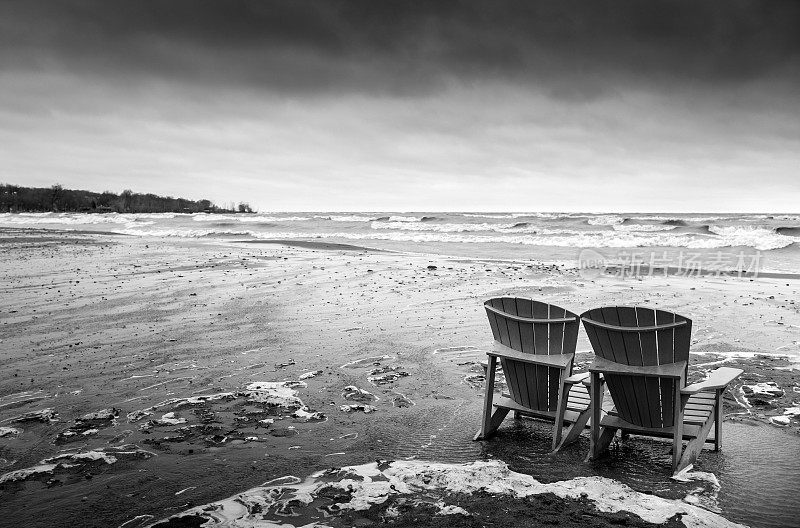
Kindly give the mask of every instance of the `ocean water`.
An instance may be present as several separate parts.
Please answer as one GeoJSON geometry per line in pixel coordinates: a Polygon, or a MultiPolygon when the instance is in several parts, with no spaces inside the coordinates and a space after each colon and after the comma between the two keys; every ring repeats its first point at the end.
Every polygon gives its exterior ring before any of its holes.
{"type": "Polygon", "coordinates": [[[285,212],[248,214],[173,214],[0,213],[0,227],[37,228],[102,231],[142,237],[173,237],[207,239],[262,240],[311,240],[350,244],[381,249],[478,258],[529,259],[580,266],[581,250],[594,250],[594,257],[620,263],[640,262],[654,266],[703,267],[710,270],[800,273],[800,214],[685,214],[493,213],[408,213],[386,212],[360,213],[322,213],[285,212]]]}

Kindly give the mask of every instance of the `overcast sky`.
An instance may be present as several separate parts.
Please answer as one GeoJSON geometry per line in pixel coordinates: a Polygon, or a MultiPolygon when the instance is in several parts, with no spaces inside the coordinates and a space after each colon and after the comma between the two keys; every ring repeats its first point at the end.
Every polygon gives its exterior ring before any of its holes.
{"type": "Polygon", "coordinates": [[[220,202],[247,201],[261,210],[704,211],[800,212],[800,2],[722,0],[717,2],[589,1],[508,2],[336,1],[74,1],[0,0],[0,183],[120,191],[125,189],[220,202]]]}

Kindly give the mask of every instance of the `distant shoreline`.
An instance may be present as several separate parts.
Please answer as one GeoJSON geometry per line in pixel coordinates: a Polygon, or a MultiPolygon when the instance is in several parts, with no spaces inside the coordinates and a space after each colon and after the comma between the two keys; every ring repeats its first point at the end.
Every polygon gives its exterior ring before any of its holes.
{"type": "Polygon", "coordinates": [[[0,212],[11,213],[141,213],[149,214],[162,213],[188,214],[197,213],[250,213],[254,212],[247,202],[241,202],[237,205],[231,202],[228,207],[219,206],[208,199],[193,200],[156,195],[151,193],[136,193],[128,189],[119,194],[108,191],[104,191],[100,193],[86,190],[66,189],[59,184],[55,184],[49,188],[27,187],[10,184],[0,184],[0,212]]]}

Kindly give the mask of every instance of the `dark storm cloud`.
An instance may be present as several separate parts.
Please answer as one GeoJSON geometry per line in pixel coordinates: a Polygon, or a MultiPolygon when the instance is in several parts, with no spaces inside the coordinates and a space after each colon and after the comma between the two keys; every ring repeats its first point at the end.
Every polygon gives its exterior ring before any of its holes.
{"type": "Polygon", "coordinates": [[[125,189],[228,201],[247,197],[257,207],[275,210],[708,210],[786,210],[795,209],[800,197],[795,181],[800,152],[800,2],[604,0],[528,2],[378,1],[248,1],[114,0],[76,1],[0,0],[0,181],[94,189],[125,189]]]}
{"type": "Polygon", "coordinates": [[[17,1],[0,3],[0,58],[5,68],[40,70],[60,69],[126,81],[137,76],[297,93],[347,91],[411,94],[434,89],[443,83],[490,79],[543,87],[563,99],[591,98],[615,83],[735,83],[770,76],[789,83],[800,78],[800,2],[755,2],[722,0],[714,2],[594,1],[519,2],[313,1],[98,1],[60,2],[17,1]]]}

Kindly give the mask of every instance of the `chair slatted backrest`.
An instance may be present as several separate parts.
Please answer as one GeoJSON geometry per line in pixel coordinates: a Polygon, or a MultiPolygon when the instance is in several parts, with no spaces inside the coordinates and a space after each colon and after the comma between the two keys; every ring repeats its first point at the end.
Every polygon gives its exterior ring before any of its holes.
{"type": "Polygon", "coordinates": [[[674,403],[676,383],[685,384],[689,355],[691,328],[691,319],[670,312],[641,307],[603,307],[590,310],[581,315],[587,335],[596,355],[604,359],[625,365],[638,366],[654,366],[682,362],[686,362],[683,380],[661,377],[609,374],[604,376],[618,413],[621,418],[635,425],[656,428],[674,426],[674,403]]]}
{"type": "MultiPolygon", "coordinates": [[[[484,304],[493,334],[495,340],[521,353],[550,355],[561,354],[574,354],[579,330],[579,319],[577,315],[560,307],[529,299],[509,297],[501,297],[488,300],[484,304]]],[[[503,358],[501,362],[511,397],[514,401],[526,407],[539,410],[555,411],[557,407],[561,369],[524,363],[503,358]]]]}

